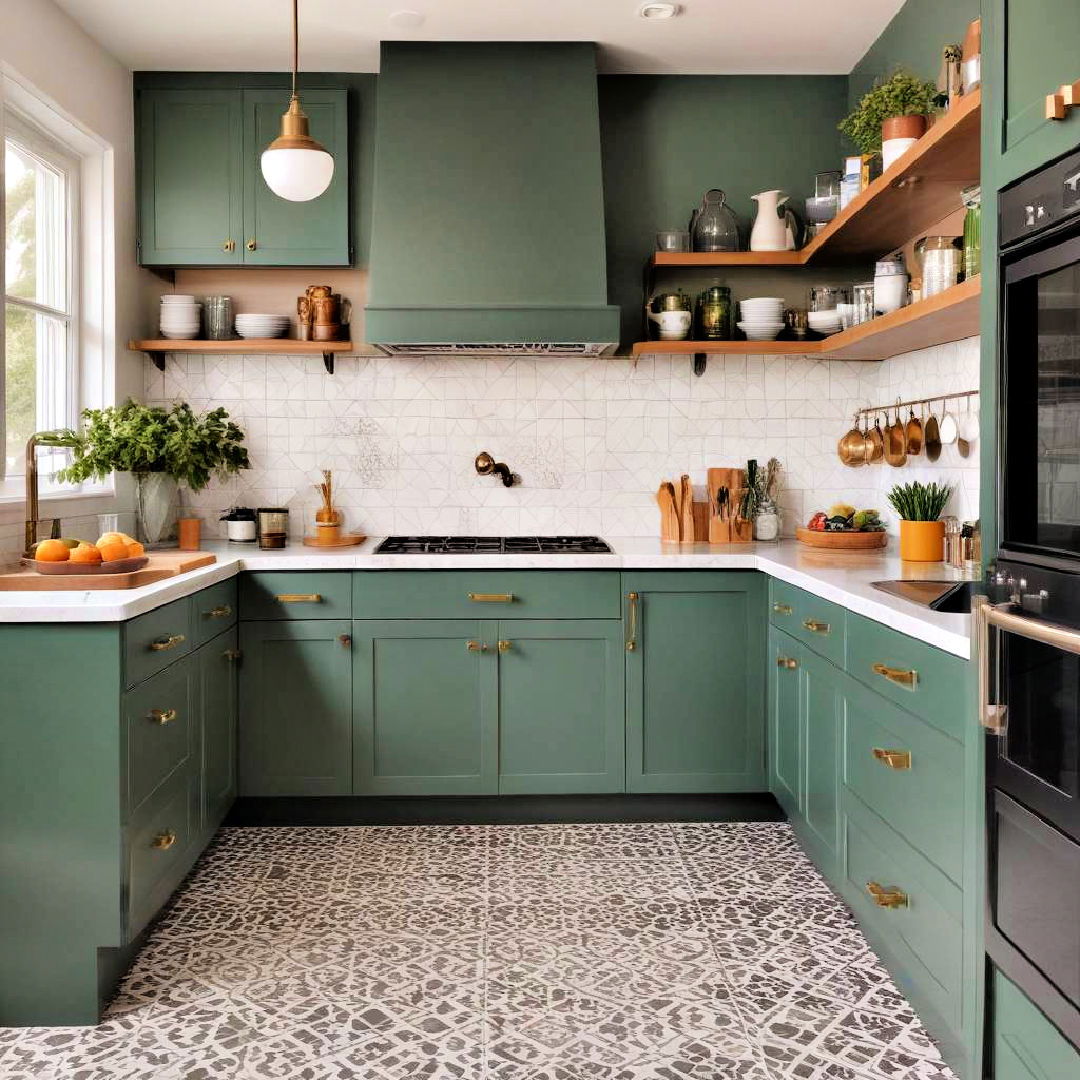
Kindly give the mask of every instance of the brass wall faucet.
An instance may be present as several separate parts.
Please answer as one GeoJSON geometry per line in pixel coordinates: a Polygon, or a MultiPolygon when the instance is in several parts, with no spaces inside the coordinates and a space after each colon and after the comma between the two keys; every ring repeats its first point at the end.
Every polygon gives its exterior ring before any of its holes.
{"type": "Polygon", "coordinates": [[[480,475],[494,475],[501,479],[504,486],[514,486],[521,479],[504,463],[497,462],[487,451],[482,451],[475,459],[475,470],[480,475]]]}
{"type": "MultiPolygon", "coordinates": [[[[56,446],[65,444],[59,441],[63,433],[56,430],[33,433],[29,438],[26,445],[25,464],[25,492],[26,510],[25,533],[25,556],[32,557],[38,538],[38,526],[41,522],[39,500],[39,483],[36,451],[39,446],[56,446]]],[[[51,537],[58,540],[61,535],[61,520],[55,516],[52,520],[51,537]]]]}

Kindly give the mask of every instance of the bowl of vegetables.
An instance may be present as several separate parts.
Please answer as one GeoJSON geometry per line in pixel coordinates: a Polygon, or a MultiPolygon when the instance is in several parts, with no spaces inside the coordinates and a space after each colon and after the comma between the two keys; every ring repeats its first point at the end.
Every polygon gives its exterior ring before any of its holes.
{"type": "Polygon", "coordinates": [[[856,510],[855,506],[845,503],[836,503],[826,511],[815,512],[806,526],[797,527],[796,537],[799,542],[815,548],[839,550],[867,550],[884,548],[887,542],[885,527],[878,511],[873,509],[856,510]]]}

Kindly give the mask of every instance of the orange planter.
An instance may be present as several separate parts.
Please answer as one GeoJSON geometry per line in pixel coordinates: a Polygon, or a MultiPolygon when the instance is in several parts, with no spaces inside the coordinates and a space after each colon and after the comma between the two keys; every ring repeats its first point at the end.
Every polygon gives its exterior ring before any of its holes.
{"type": "Polygon", "coordinates": [[[923,115],[907,115],[885,119],[882,124],[882,141],[903,138],[919,139],[927,132],[927,117],[923,115]]]}
{"type": "Polygon", "coordinates": [[[940,562],[944,557],[945,525],[943,521],[914,521],[900,520],[900,556],[903,561],[940,562]]]}

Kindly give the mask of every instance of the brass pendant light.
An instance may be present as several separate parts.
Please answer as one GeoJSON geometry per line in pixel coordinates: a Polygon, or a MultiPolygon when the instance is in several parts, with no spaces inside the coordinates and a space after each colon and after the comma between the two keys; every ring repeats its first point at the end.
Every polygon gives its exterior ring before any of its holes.
{"type": "Polygon", "coordinates": [[[308,201],[321,195],[328,187],[333,177],[334,163],[332,156],[309,134],[309,121],[301,106],[296,87],[298,64],[298,0],[292,0],[293,55],[292,60],[292,87],[289,107],[281,120],[281,133],[262,154],[261,167],[264,179],[272,191],[280,197],[290,201],[308,201]]]}

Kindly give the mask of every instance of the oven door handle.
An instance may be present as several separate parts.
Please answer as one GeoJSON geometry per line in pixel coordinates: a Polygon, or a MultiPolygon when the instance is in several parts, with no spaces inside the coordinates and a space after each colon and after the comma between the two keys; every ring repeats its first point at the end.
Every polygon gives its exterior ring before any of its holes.
{"type": "Polygon", "coordinates": [[[1036,619],[1015,613],[1012,603],[992,605],[985,596],[973,597],[972,612],[975,624],[978,675],[979,722],[989,733],[1000,736],[1005,735],[1007,720],[1007,705],[991,702],[990,629],[1000,630],[1080,656],[1080,631],[1057,623],[1036,619]]]}

